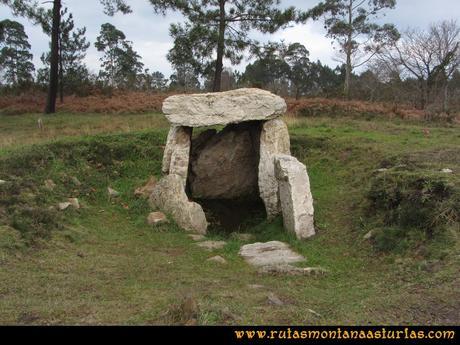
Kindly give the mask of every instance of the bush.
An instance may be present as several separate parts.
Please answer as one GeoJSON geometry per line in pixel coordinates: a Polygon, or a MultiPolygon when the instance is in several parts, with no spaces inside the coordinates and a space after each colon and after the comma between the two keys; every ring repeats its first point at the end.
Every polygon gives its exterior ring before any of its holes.
{"type": "Polygon", "coordinates": [[[423,170],[400,170],[400,168],[392,168],[375,175],[371,180],[367,196],[368,201],[367,212],[370,217],[374,219],[377,225],[377,231],[374,237],[374,242],[376,249],[384,251],[407,248],[409,239],[428,240],[443,232],[449,226],[460,223],[460,190],[445,174],[423,170]]]}

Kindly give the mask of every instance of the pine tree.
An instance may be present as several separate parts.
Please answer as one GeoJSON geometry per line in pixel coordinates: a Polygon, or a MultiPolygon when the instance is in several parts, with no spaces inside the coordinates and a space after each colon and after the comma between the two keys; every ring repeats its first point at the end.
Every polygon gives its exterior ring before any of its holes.
{"type": "Polygon", "coordinates": [[[33,56],[30,51],[31,46],[28,41],[28,37],[24,30],[24,26],[17,22],[6,19],[0,22],[0,69],[3,79],[9,84],[13,86],[22,86],[29,82],[33,81],[34,66],[31,60],[32,60],[33,56]]]}
{"type": "Polygon", "coordinates": [[[324,25],[327,30],[327,35],[337,42],[340,56],[346,67],[346,73],[344,87],[344,94],[348,99],[350,95],[351,80],[353,69],[361,66],[368,62],[383,46],[398,39],[399,35],[394,25],[390,24],[379,25],[371,21],[376,18],[381,11],[394,8],[396,4],[396,0],[325,0],[303,15],[299,20],[303,21],[310,17],[316,19],[320,17],[324,17],[324,25]]]}
{"type": "MultiPolygon", "coordinates": [[[[64,90],[76,92],[81,84],[88,79],[88,71],[83,61],[90,44],[86,39],[86,28],[75,28],[75,24],[71,13],[69,14],[66,7],[61,13],[61,23],[59,33],[59,91],[61,103],[63,102],[64,90]]],[[[41,60],[46,67],[38,72],[42,79],[44,76],[47,83],[48,81],[50,58],[50,52],[42,55],[41,60]]],[[[43,28],[46,33],[50,34],[51,26],[44,26],[43,28]]]]}
{"type": "Polygon", "coordinates": [[[124,33],[111,24],[107,23],[102,25],[100,33],[95,44],[97,50],[104,53],[103,57],[101,58],[102,68],[100,75],[111,89],[115,87],[128,88],[134,87],[137,81],[138,75],[142,72],[143,64],[140,60],[140,56],[132,49],[132,42],[127,41],[124,33]]]}
{"type": "Polygon", "coordinates": [[[243,52],[254,43],[249,37],[249,31],[256,30],[265,33],[272,33],[283,27],[294,18],[294,7],[283,10],[279,9],[280,0],[191,0],[187,1],[179,0],[168,1],[162,0],[150,0],[156,11],[163,11],[168,8],[179,11],[187,18],[185,24],[175,24],[171,26],[170,33],[174,40],[174,46],[167,56],[169,60],[175,68],[186,63],[194,68],[195,74],[206,75],[211,69],[214,75],[213,86],[213,91],[220,91],[224,57],[234,65],[239,64],[243,57],[243,52]]]}

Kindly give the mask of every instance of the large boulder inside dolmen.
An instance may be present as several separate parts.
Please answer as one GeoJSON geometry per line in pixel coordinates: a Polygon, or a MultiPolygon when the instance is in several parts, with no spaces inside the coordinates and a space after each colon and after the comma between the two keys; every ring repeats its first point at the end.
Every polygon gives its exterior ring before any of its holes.
{"type": "Polygon", "coordinates": [[[192,141],[190,164],[190,169],[188,177],[188,185],[191,197],[195,199],[241,199],[252,198],[258,194],[258,177],[260,125],[256,122],[249,122],[241,124],[229,125],[219,132],[213,131],[205,131],[192,141]]]}
{"type": "Polygon", "coordinates": [[[313,205],[307,172],[305,166],[290,155],[289,135],[286,124],[280,117],[286,110],[286,102],[281,97],[260,89],[240,89],[216,93],[171,96],[163,102],[163,111],[171,125],[166,145],[163,162],[163,173],[170,176],[162,178],[151,197],[152,204],[170,214],[182,228],[204,233],[207,224],[202,207],[213,203],[229,211],[228,219],[235,220],[259,204],[264,207],[269,220],[282,212],[286,229],[295,233],[298,238],[306,238],[314,234],[313,205]],[[227,126],[219,132],[215,129],[207,129],[192,138],[194,128],[221,125],[227,126]],[[241,206],[227,205],[235,201],[244,202],[241,206]]]}

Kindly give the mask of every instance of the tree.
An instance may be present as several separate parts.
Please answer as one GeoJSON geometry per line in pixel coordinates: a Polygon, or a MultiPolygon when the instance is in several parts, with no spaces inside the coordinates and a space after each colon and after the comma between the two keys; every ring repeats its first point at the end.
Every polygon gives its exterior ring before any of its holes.
{"type": "Polygon", "coordinates": [[[402,68],[404,78],[413,77],[418,81],[419,89],[419,104],[423,110],[431,100],[434,90],[437,84],[442,84],[444,87],[444,107],[446,107],[447,97],[448,80],[460,66],[460,29],[455,21],[445,21],[431,25],[428,30],[409,29],[405,32],[400,40],[396,42],[390,47],[380,52],[380,58],[394,69],[402,68]]]}
{"type": "Polygon", "coordinates": [[[283,42],[270,42],[262,46],[254,46],[251,50],[251,56],[258,58],[252,63],[247,66],[242,77],[244,81],[255,87],[259,87],[268,89],[275,93],[279,94],[282,88],[287,88],[288,84],[289,70],[289,66],[284,59],[284,52],[287,48],[283,42]]]}
{"type": "MultiPolygon", "coordinates": [[[[59,33],[59,90],[61,104],[63,101],[64,93],[64,89],[76,91],[81,82],[86,80],[89,74],[87,69],[83,62],[86,52],[90,45],[85,36],[86,32],[86,28],[75,28],[73,15],[67,13],[67,7],[61,13],[61,23],[59,33]]],[[[42,54],[41,60],[46,67],[44,71],[40,71],[40,76],[49,75],[50,53],[42,54]]],[[[49,34],[51,29],[51,24],[48,27],[44,26],[44,31],[49,34]]]]}
{"type": "Polygon", "coordinates": [[[310,88],[313,81],[311,73],[312,72],[311,65],[309,58],[309,53],[305,46],[299,43],[293,43],[288,46],[283,53],[284,59],[289,67],[288,76],[291,82],[295,89],[295,98],[298,99],[302,93],[306,91],[310,88]]]}
{"type": "Polygon", "coordinates": [[[140,56],[133,50],[131,41],[127,41],[124,33],[111,24],[106,23],[101,26],[100,34],[95,44],[96,49],[104,54],[101,59],[103,70],[99,73],[106,81],[111,90],[115,87],[133,87],[137,80],[138,75],[142,71],[143,65],[140,61],[140,56]]]}
{"type": "Polygon", "coordinates": [[[141,88],[146,91],[152,91],[150,90],[158,91],[162,91],[166,89],[167,84],[167,80],[163,74],[162,72],[156,71],[152,73],[148,70],[150,69],[145,69],[143,74],[140,76],[141,80],[141,88]]]}
{"type": "MultiPolygon", "coordinates": [[[[58,84],[59,62],[59,33],[61,9],[61,0],[53,0],[51,36],[50,71],[48,93],[45,110],[45,113],[55,113],[58,84]]],[[[33,0],[0,0],[0,4],[10,7],[14,15],[23,16],[28,18],[37,24],[47,25],[47,15],[45,10],[39,6],[37,1],[33,0]]],[[[132,11],[124,0],[99,0],[104,7],[104,12],[109,15],[113,15],[117,12],[128,13],[132,11]]]]}
{"type": "Polygon", "coordinates": [[[28,37],[24,30],[24,26],[17,22],[6,19],[0,22],[0,69],[6,82],[14,86],[20,86],[33,80],[34,65],[31,61],[33,56],[30,52],[31,47],[28,41],[28,37]]]}
{"type": "Polygon", "coordinates": [[[45,14],[45,10],[41,7],[40,7],[38,2],[34,0],[0,0],[0,4],[8,6],[12,10],[13,15],[18,16],[25,17],[32,21],[34,25],[41,24],[41,20],[45,14]]]}
{"type": "Polygon", "coordinates": [[[379,25],[373,22],[382,10],[395,8],[396,0],[326,0],[321,2],[301,17],[301,22],[309,18],[317,19],[324,16],[324,25],[327,31],[327,36],[335,40],[338,45],[340,60],[345,63],[346,69],[344,88],[344,94],[348,99],[350,96],[351,80],[353,69],[362,66],[372,59],[379,50],[383,47],[399,38],[399,34],[394,25],[390,24],[379,25]]]}
{"type": "Polygon", "coordinates": [[[48,92],[45,110],[45,114],[55,113],[56,109],[56,102],[58,86],[59,60],[59,29],[61,21],[61,0],[53,0],[52,18],[51,37],[50,67],[49,84],[48,88],[48,92]]]}
{"type": "Polygon", "coordinates": [[[213,85],[213,91],[220,91],[224,57],[234,65],[240,63],[243,57],[242,52],[254,43],[249,38],[249,30],[257,30],[266,33],[273,33],[294,19],[294,8],[290,7],[284,11],[279,9],[280,0],[193,0],[186,1],[178,0],[167,1],[163,0],[150,0],[156,11],[162,12],[169,8],[178,11],[184,15],[187,21],[183,24],[175,24],[171,26],[170,33],[174,40],[174,47],[167,56],[169,60],[175,67],[185,63],[193,67],[196,73],[203,75],[208,74],[210,69],[214,72],[213,85]]]}
{"type": "Polygon", "coordinates": [[[195,73],[194,69],[191,65],[184,64],[176,67],[175,72],[170,77],[170,87],[173,89],[181,89],[185,92],[192,90],[200,90],[200,82],[198,77],[195,73]]]}

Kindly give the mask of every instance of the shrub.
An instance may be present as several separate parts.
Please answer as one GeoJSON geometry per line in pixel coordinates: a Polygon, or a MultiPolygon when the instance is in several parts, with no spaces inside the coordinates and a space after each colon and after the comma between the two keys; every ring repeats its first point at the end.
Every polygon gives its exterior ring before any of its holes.
{"type": "Polygon", "coordinates": [[[408,246],[408,240],[412,238],[417,240],[430,239],[444,231],[446,227],[458,223],[460,219],[460,190],[445,174],[415,169],[410,171],[399,168],[392,168],[377,174],[371,179],[367,197],[368,201],[367,212],[370,217],[375,219],[378,229],[374,237],[374,243],[377,250],[388,251],[394,249],[402,249],[408,246]]]}

